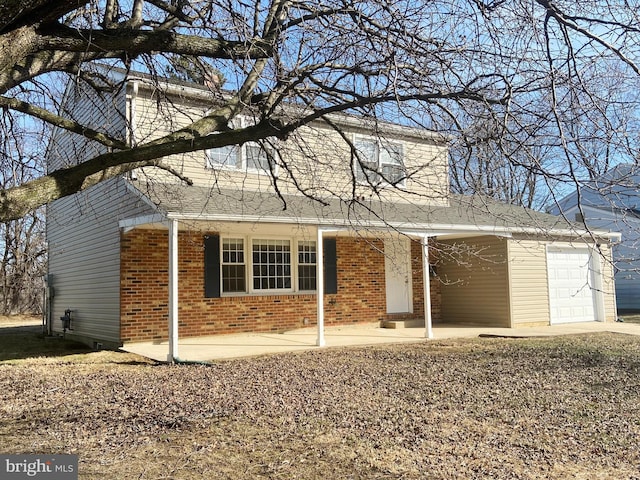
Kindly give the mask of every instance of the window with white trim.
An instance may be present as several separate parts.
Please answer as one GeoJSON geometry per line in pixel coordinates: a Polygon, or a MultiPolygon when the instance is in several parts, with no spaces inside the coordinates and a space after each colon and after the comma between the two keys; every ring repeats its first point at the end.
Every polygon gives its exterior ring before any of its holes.
{"type": "Polygon", "coordinates": [[[210,149],[207,151],[208,157],[208,165],[210,168],[217,167],[224,167],[237,168],[240,158],[239,151],[239,147],[235,145],[229,145],[222,147],[210,149]]]}
{"type": "Polygon", "coordinates": [[[275,151],[269,147],[265,147],[260,144],[251,142],[241,146],[232,145],[210,149],[207,152],[207,168],[219,168],[234,169],[252,171],[259,173],[265,173],[270,172],[270,161],[275,155],[275,151]]]}
{"type": "Polygon", "coordinates": [[[290,240],[280,240],[274,239],[268,240],[254,239],[252,242],[252,256],[253,290],[276,290],[291,289],[292,282],[291,275],[291,244],[290,240]]]}
{"type": "Polygon", "coordinates": [[[316,242],[291,238],[240,238],[222,237],[221,244],[221,277],[222,293],[251,293],[275,291],[316,291],[316,242]],[[250,255],[245,255],[247,245],[250,249],[250,255]]]}
{"type": "Polygon", "coordinates": [[[381,141],[377,139],[365,137],[356,136],[354,140],[354,146],[357,152],[357,157],[355,161],[356,181],[363,183],[367,183],[373,185],[388,184],[404,186],[406,178],[406,171],[404,165],[404,154],[403,145],[399,143],[381,141]]]}
{"type": "Polygon", "coordinates": [[[269,163],[269,157],[274,155],[270,149],[267,149],[261,145],[256,143],[249,143],[245,145],[246,167],[247,169],[267,172],[270,170],[269,163]]]}
{"type": "Polygon", "coordinates": [[[222,287],[222,291],[231,293],[238,292],[246,292],[246,274],[244,248],[244,238],[223,238],[221,244],[222,254],[221,259],[222,287]]]}
{"type": "MultiPolygon", "coordinates": [[[[243,145],[231,145],[209,149],[207,151],[207,168],[219,168],[245,170],[260,173],[265,173],[270,172],[270,162],[276,156],[277,152],[270,144],[266,145],[254,142],[249,142],[243,145]]],[[[238,128],[253,124],[247,118],[236,118],[231,124],[232,128],[238,128]]]]}
{"type": "Polygon", "coordinates": [[[316,264],[317,260],[316,249],[316,241],[298,241],[298,288],[302,291],[311,291],[316,290],[317,286],[316,279],[316,264]]]}

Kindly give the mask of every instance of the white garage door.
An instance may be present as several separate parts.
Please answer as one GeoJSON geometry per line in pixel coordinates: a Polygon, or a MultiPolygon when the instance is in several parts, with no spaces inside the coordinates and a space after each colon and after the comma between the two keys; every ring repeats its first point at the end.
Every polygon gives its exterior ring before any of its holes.
{"type": "Polygon", "coordinates": [[[590,267],[590,255],[588,249],[562,248],[549,248],[547,255],[549,282],[551,324],[591,321],[595,321],[595,309],[592,271],[590,267]]]}

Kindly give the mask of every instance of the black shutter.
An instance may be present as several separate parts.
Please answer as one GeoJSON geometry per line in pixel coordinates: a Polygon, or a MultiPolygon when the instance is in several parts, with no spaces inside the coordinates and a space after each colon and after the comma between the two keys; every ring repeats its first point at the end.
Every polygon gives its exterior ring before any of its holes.
{"type": "Polygon", "coordinates": [[[336,294],[338,285],[337,282],[337,257],[336,238],[323,238],[324,264],[324,294],[336,294]]]}
{"type": "Polygon", "coordinates": [[[204,282],[205,298],[216,298],[220,297],[221,290],[220,285],[220,239],[218,235],[210,235],[204,237],[204,282]]]}

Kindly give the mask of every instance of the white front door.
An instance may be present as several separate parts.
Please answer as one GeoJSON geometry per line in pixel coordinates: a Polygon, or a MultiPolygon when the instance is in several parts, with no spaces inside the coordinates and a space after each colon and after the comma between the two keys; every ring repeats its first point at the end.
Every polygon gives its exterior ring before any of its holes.
{"type": "Polygon", "coordinates": [[[402,237],[397,238],[386,239],[384,243],[385,265],[386,299],[387,309],[387,313],[412,313],[412,290],[410,260],[410,243],[408,238],[402,237]]]}
{"type": "Polygon", "coordinates": [[[550,319],[550,324],[591,321],[595,321],[595,305],[593,275],[590,259],[589,249],[565,247],[567,248],[550,247],[547,256],[549,281],[550,319]]]}

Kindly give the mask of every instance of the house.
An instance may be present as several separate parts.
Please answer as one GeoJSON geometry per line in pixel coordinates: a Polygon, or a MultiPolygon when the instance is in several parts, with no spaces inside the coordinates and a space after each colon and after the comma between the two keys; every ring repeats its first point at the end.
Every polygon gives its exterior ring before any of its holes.
{"type": "MultiPolygon", "coordinates": [[[[609,251],[610,233],[597,231],[595,237],[559,217],[472,197],[449,195],[447,140],[434,132],[390,124],[371,125],[359,118],[338,114],[331,119],[341,132],[319,122],[300,128],[292,138],[263,145],[253,143],[174,156],[165,159],[175,172],[194,181],[190,187],[163,168],[147,168],[104,182],[81,193],[55,201],[48,208],[50,329],[96,346],[115,347],[126,343],[170,339],[170,360],[176,356],[177,338],[244,332],[282,331],[317,324],[319,345],[323,344],[324,326],[367,322],[420,321],[429,337],[433,323],[457,323],[509,327],[579,321],[613,321],[616,316],[609,251]],[[351,145],[362,154],[360,163],[352,161],[351,145]],[[62,320],[70,312],[67,326],[62,320]]],[[[170,122],[186,122],[204,113],[213,100],[207,88],[175,82],[156,83],[144,75],[122,76],[125,87],[109,96],[97,98],[77,84],[70,84],[64,103],[65,114],[87,121],[93,128],[119,134],[133,144],[165,133],[170,122]]],[[[58,130],[53,135],[47,158],[50,171],[101,151],[79,136],[58,130]]]]}
{"type": "Polygon", "coordinates": [[[576,191],[564,197],[549,209],[552,213],[564,215],[567,219],[577,221],[590,228],[611,230],[621,233],[621,241],[613,246],[612,251],[615,274],[615,287],[617,306],[619,310],[640,311],[640,238],[640,198],[638,194],[638,185],[640,185],[640,166],[632,164],[619,164],[595,180],[579,185],[576,191]]]}

